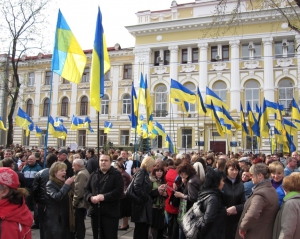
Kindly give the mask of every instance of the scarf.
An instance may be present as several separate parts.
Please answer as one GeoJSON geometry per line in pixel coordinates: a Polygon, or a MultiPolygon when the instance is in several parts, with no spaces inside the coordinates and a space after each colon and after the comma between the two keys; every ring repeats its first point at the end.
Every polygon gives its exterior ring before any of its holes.
{"type": "Polygon", "coordinates": [[[292,191],[287,194],[286,195],[283,200],[285,201],[290,198],[298,194],[300,194],[300,193],[296,191],[292,191]]]}

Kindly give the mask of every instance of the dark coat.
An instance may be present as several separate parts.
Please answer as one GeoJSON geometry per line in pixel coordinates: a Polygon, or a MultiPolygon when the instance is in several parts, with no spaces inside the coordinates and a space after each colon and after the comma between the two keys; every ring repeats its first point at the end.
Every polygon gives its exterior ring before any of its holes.
{"type": "Polygon", "coordinates": [[[69,200],[68,193],[72,187],[66,184],[64,184],[61,188],[57,183],[53,182],[55,181],[49,180],[46,186],[46,192],[45,196],[46,208],[44,218],[44,234],[45,232],[44,239],[70,239],[69,218],[69,200]]]}
{"type": "MultiPolygon", "coordinates": [[[[135,175],[133,181],[134,192],[135,192],[137,196],[141,198],[143,202],[142,204],[132,204],[132,211],[131,220],[132,222],[145,223],[151,225],[152,221],[152,200],[151,195],[152,187],[152,183],[147,172],[144,168],[141,168],[135,175]]],[[[156,196],[154,191],[152,196],[156,196]]]]}
{"type": "Polygon", "coordinates": [[[74,174],[73,168],[72,167],[72,163],[67,159],[63,162],[67,165],[66,174],[66,179],[73,176],[74,174]]]}
{"type": "Polygon", "coordinates": [[[97,215],[98,204],[93,204],[90,199],[92,196],[96,196],[98,194],[104,194],[104,201],[100,202],[100,211],[102,216],[113,217],[119,217],[120,210],[119,207],[119,201],[122,197],[124,188],[124,184],[121,173],[111,166],[111,168],[104,175],[101,170],[94,171],[91,175],[84,190],[84,194],[85,200],[91,204],[92,208],[90,212],[93,215],[97,215]],[[100,188],[98,193],[98,184],[100,188]]]}
{"type": "Polygon", "coordinates": [[[225,226],[224,222],[226,217],[226,210],[222,200],[221,191],[216,189],[209,189],[207,190],[203,190],[199,195],[198,201],[204,200],[202,205],[201,210],[204,214],[203,219],[200,223],[199,228],[198,239],[226,239],[224,234],[225,230],[225,226]]]}
{"type": "Polygon", "coordinates": [[[226,177],[224,186],[222,190],[223,192],[222,197],[223,195],[223,201],[226,208],[228,208],[232,206],[236,206],[237,214],[235,215],[228,215],[226,216],[225,225],[225,238],[228,239],[234,239],[238,224],[240,218],[244,207],[245,199],[244,185],[238,176],[233,184],[231,180],[227,178],[226,177]]]}
{"type": "Polygon", "coordinates": [[[45,203],[46,185],[49,180],[49,168],[47,168],[40,171],[36,174],[33,182],[32,193],[33,198],[36,203],[45,203]]]}
{"type": "Polygon", "coordinates": [[[185,186],[183,190],[183,194],[187,195],[187,212],[193,205],[195,201],[196,203],[198,196],[201,186],[201,182],[199,176],[195,174],[191,177],[190,177],[185,186]]]}
{"type": "Polygon", "coordinates": [[[91,174],[98,169],[99,169],[99,161],[95,155],[92,156],[92,157],[87,160],[87,164],[86,167],[90,174],[91,174]]]}

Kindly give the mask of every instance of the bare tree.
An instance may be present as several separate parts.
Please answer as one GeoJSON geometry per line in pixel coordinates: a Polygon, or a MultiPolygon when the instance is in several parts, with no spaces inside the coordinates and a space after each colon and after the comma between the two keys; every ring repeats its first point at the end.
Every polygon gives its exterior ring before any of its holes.
{"type": "MultiPolygon", "coordinates": [[[[234,35],[240,35],[242,23],[244,19],[253,16],[261,16],[262,19],[267,16],[275,17],[279,17],[282,21],[286,21],[287,25],[286,27],[299,33],[300,33],[300,0],[220,0],[212,14],[212,22],[207,24],[207,26],[204,36],[205,38],[208,34],[212,37],[217,38],[222,36],[226,33],[230,32],[234,35]]],[[[271,23],[272,30],[276,30],[277,25],[272,25],[271,23]]]]}
{"type": "Polygon", "coordinates": [[[7,104],[8,101],[10,101],[8,117],[7,146],[10,146],[13,142],[13,117],[19,96],[21,84],[22,84],[18,72],[19,63],[24,55],[33,49],[36,48],[42,49],[44,41],[42,31],[45,26],[47,15],[47,7],[51,0],[3,0],[0,4],[0,29],[7,37],[7,41],[9,45],[6,66],[6,71],[5,78],[3,82],[4,91],[8,99],[4,99],[3,104],[7,104]],[[9,69],[12,68],[12,78],[9,77],[9,69]]]}

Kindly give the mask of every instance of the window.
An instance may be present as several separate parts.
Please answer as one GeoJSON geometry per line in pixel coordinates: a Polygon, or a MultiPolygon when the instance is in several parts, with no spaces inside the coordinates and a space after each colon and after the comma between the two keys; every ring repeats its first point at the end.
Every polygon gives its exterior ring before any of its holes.
{"type": "Polygon", "coordinates": [[[182,49],[182,64],[186,64],[188,61],[188,50],[186,49],[182,49]]]}
{"type": "Polygon", "coordinates": [[[226,103],[226,84],[223,82],[219,81],[215,83],[213,87],[213,90],[219,97],[220,98],[226,103]]]}
{"type": "Polygon", "coordinates": [[[251,42],[248,44],[243,44],[242,47],[242,59],[257,58],[261,58],[261,44],[255,44],[251,42]]]}
{"type": "Polygon", "coordinates": [[[30,140],[30,132],[28,136],[26,136],[26,130],[23,130],[23,143],[22,144],[26,146],[29,146],[30,140]]]}
{"type": "Polygon", "coordinates": [[[26,112],[29,117],[32,117],[33,105],[33,101],[30,99],[29,99],[26,104],[26,112]]]}
{"type": "Polygon", "coordinates": [[[122,114],[130,114],[131,112],[131,98],[129,94],[125,94],[123,97],[122,108],[122,114]]]}
{"type": "Polygon", "coordinates": [[[164,85],[160,85],[156,87],[155,94],[155,116],[158,117],[164,117],[168,114],[167,109],[167,87],[164,85]]]}
{"type": "Polygon", "coordinates": [[[227,44],[226,46],[222,46],[222,60],[224,61],[228,61],[229,59],[229,47],[227,44]]]}
{"type": "Polygon", "coordinates": [[[109,103],[109,99],[107,95],[104,95],[102,99],[101,100],[101,114],[105,115],[108,114],[109,103]]]}
{"type": "Polygon", "coordinates": [[[86,130],[78,130],[78,146],[83,147],[87,146],[86,145],[86,130]]]}
{"type": "Polygon", "coordinates": [[[87,115],[88,113],[88,98],[85,96],[84,95],[81,99],[80,104],[80,115],[87,115]]]}
{"type": "Polygon", "coordinates": [[[120,138],[120,145],[129,145],[129,130],[121,130],[120,135],[121,133],[120,138]]]}
{"type": "Polygon", "coordinates": [[[228,61],[229,59],[229,46],[227,45],[221,46],[223,45],[220,45],[216,46],[212,46],[211,49],[211,60],[212,62],[217,61],[228,61]]]}
{"type": "Polygon", "coordinates": [[[68,99],[69,98],[65,97],[62,99],[61,106],[61,116],[68,116],[68,99]]]}
{"type": "Polygon", "coordinates": [[[101,146],[105,146],[105,145],[107,141],[107,134],[104,133],[104,130],[99,130],[99,145],[101,146]]]}
{"type": "Polygon", "coordinates": [[[246,149],[253,150],[251,149],[255,150],[258,149],[257,140],[257,138],[258,137],[254,136],[251,138],[250,136],[246,136],[246,149]]]}
{"type": "Polygon", "coordinates": [[[291,41],[284,40],[283,41],[277,42],[275,42],[275,56],[276,58],[287,57],[294,57],[295,53],[295,46],[294,41],[290,40],[291,41]]]}
{"type": "Polygon", "coordinates": [[[252,110],[254,110],[256,109],[256,105],[260,106],[259,101],[260,103],[259,96],[260,92],[259,88],[259,84],[254,80],[249,80],[245,85],[245,108],[247,108],[247,105],[249,101],[252,110]]]}
{"type": "Polygon", "coordinates": [[[182,129],[182,148],[192,148],[192,129],[182,129]]]}
{"type": "Polygon", "coordinates": [[[42,130],[42,131],[39,144],[40,147],[44,147],[45,146],[46,138],[46,133],[47,131],[46,130],[42,130]]]}
{"type": "Polygon", "coordinates": [[[69,84],[70,82],[64,78],[62,78],[62,84],[69,84]]]}
{"type": "Polygon", "coordinates": [[[64,140],[59,138],[58,137],[57,142],[58,147],[65,147],[66,145],[66,140],[64,140]]]}
{"type": "Polygon", "coordinates": [[[164,65],[169,65],[170,63],[170,51],[169,50],[165,50],[164,53],[164,65]]]}
{"type": "Polygon", "coordinates": [[[52,72],[51,71],[47,71],[45,74],[45,85],[50,85],[51,84],[51,80],[52,72]]]}
{"type": "Polygon", "coordinates": [[[154,66],[159,66],[159,62],[160,64],[159,59],[160,55],[160,51],[155,51],[154,54],[154,66]]]}
{"type": "Polygon", "coordinates": [[[33,86],[35,82],[34,83],[35,79],[35,74],[36,73],[32,72],[28,74],[28,86],[33,86]]]}
{"type": "MultiPolygon", "coordinates": [[[[184,86],[191,91],[195,93],[196,91],[195,85],[192,83],[185,83],[184,86]]],[[[189,103],[189,112],[195,112],[195,104],[193,104],[189,103]]]]}
{"type": "Polygon", "coordinates": [[[127,79],[132,79],[132,64],[125,64],[124,67],[124,77],[122,78],[127,79]]]}
{"type": "Polygon", "coordinates": [[[81,81],[82,83],[85,82],[89,82],[90,76],[90,68],[85,68],[83,73],[81,81]]]}
{"type": "Polygon", "coordinates": [[[280,81],[279,86],[279,104],[283,105],[286,111],[290,112],[291,110],[291,103],[294,96],[293,95],[293,83],[292,81],[287,79],[284,79],[280,81]]]}
{"type": "Polygon", "coordinates": [[[104,76],[104,81],[110,81],[110,70],[108,71],[107,72],[104,76]]]}
{"type": "Polygon", "coordinates": [[[198,48],[192,48],[192,63],[198,63],[198,48]]]}
{"type": "Polygon", "coordinates": [[[50,102],[49,98],[46,98],[44,101],[43,108],[43,112],[42,116],[48,116],[48,109],[50,102]]]}
{"type": "Polygon", "coordinates": [[[218,46],[212,46],[211,49],[211,61],[217,61],[218,50],[218,46]]]}
{"type": "Polygon", "coordinates": [[[162,143],[162,137],[163,136],[159,135],[154,139],[152,139],[152,148],[162,148],[163,144],[162,143]]]}

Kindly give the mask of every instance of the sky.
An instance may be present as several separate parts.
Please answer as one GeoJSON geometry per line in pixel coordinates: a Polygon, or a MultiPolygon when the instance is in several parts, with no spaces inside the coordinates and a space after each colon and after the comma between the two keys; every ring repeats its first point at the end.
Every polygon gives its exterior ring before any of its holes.
{"type": "MultiPolygon", "coordinates": [[[[154,11],[157,10],[169,9],[173,0],[57,0],[55,5],[51,11],[50,18],[50,25],[49,29],[52,28],[53,35],[49,34],[54,40],[54,33],[57,19],[58,7],[60,9],[77,40],[83,49],[92,49],[94,39],[97,11],[99,5],[102,13],[102,20],[107,43],[107,47],[112,47],[117,43],[121,44],[121,48],[134,47],[135,41],[134,37],[128,32],[125,26],[134,25],[137,23],[137,18],[135,14],[139,11],[148,10],[154,11]]],[[[193,2],[195,0],[177,0],[178,4],[193,2]]]]}

